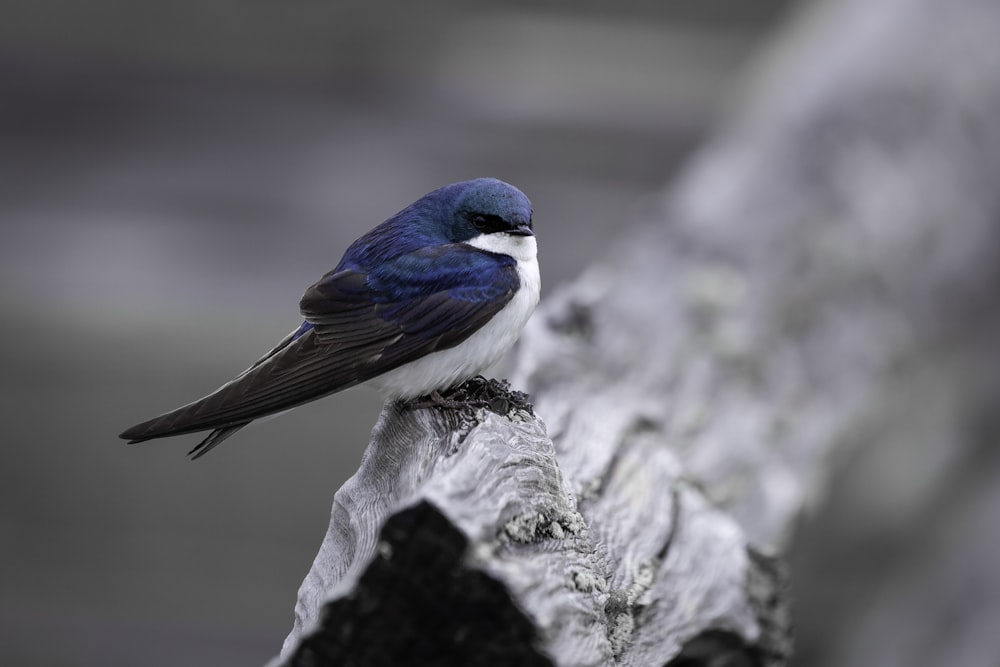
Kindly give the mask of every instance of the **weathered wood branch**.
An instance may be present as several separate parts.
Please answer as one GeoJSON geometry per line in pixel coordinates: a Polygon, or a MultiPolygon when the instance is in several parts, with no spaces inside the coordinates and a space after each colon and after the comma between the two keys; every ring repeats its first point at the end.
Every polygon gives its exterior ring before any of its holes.
{"type": "Polygon", "coordinates": [[[823,486],[829,463],[880,399],[897,365],[930,353],[994,293],[1000,190],[993,184],[1000,169],[1000,10],[989,0],[850,0],[818,4],[789,31],[765,61],[745,105],[610,259],[546,300],[519,344],[511,384],[531,393],[534,408],[496,385],[474,383],[462,389],[490,399],[491,408],[465,412],[386,405],[358,473],[336,493],[329,533],[299,593],[295,624],[281,655],[286,664],[490,664],[629,665],[702,664],[725,654],[736,664],[784,665],[789,654],[788,613],[777,559],[798,516],[823,486]]]}

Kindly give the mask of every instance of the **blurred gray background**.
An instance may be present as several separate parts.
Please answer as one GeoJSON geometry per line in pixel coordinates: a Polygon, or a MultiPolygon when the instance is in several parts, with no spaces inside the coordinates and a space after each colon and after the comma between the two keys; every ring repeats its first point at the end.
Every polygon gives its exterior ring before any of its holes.
{"type": "Polygon", "coordinates": [[[789,0],[726,2],[432,2],[414,6],[383,2],[285,3],[208,0],[141,4],[116,0],[5,2],[0,29],[0,290],[5,323],[0,358],[0,407],[4,459],[0,467],[0,665],[253,665],[274,656],[291,624],[295,594],[324,533],[334,492],[356,467],[382,402],[374,391],[358,388],[249,429],[196,464],[184,458],[196,436],[126,447],[115,436],[126,426],[199,397],[240,371],[298,323],[297,301],[305,288],[335,264],[350,241],[430,189],[457,180],[490,174],[518,185],[534,202],[545,290],[578,274],[611,243],[725,112],[748,62],[793,5],[789,0]]]}

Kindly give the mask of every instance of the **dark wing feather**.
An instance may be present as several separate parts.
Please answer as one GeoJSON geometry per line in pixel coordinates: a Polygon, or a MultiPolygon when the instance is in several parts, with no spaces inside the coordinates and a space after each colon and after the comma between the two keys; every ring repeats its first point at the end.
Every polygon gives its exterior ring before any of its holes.
{"type": "Polygon", "coordinates": [[[122,433],[121,437],[133,442],[212,429],[225,429],[245,425],[254,419],[285,410],[360,382],[351,369],[353,355],[342,349],[335,350],[320,341],[313,331],[308,331],[275,354],[255,365],[233,380],[202,399],[135,426],[122,433]]]}
{"type": "Polygon", "coordinates": [[[349,269],[332,272],[308,289],[299,305],[307,323],[243,373],[208,396],[124,431],[120,436],[133,442],[209,429],[214,431],[191,452],[199,457],[256,418],[280,412],[331,393],[353,386],[429,353],[456,345],[486,323],[510,301],[519,284],[513,260],[464,246],[451,246],[445,251],[430,249],[407,255],[402,274],[391,274],[399,266],[386,262],[378,273],[349,269]]]}

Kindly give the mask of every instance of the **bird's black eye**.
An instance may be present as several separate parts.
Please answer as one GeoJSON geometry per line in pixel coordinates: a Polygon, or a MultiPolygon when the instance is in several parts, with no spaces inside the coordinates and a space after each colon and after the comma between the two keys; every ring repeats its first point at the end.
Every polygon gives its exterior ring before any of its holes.
{"type": "Polygon", "coordinates": [[[509,227],[500,216],[481,213],[472,213],[469,217],[471,223],[477,230],[483,233],[492,233],[505,230],[509,227]]]}

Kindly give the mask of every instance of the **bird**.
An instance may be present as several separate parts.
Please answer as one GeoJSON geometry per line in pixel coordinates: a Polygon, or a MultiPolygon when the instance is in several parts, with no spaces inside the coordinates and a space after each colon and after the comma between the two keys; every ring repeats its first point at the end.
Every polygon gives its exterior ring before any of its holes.
{"type": "Polygon", "coordinates": [[[188,454],[193,460],[202,456],[252,422],[363,383],[372,385],[388,399],[414,402],[424,396],[443,403],[440,392],[475,377],[496,363],[513,346],[540,299],[540,278],[530,199],[514,186],[494,178],[479,178],[447,185],[426,194],[350,244],[336,267],[307,289],[298,304],[303,321],[267,353],[234,378],[204,397],[127,429],[118,436],[132,444],[165,437],[210,431],[188,454]]]}

